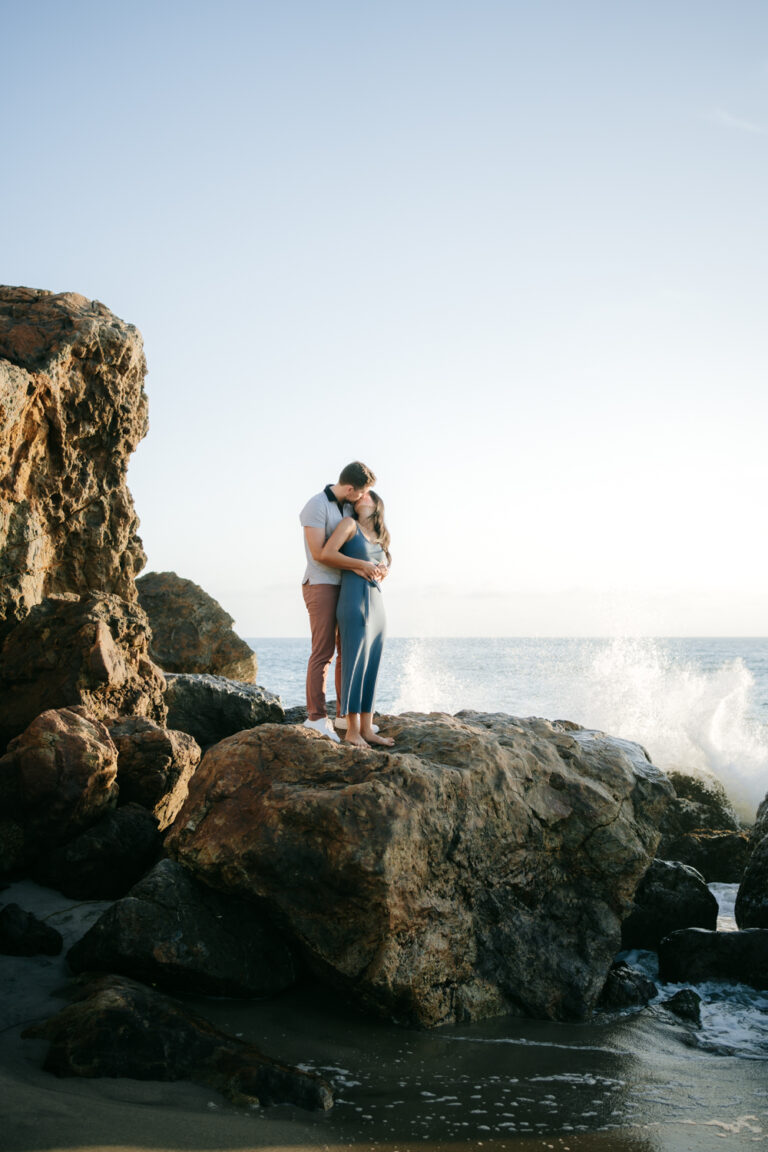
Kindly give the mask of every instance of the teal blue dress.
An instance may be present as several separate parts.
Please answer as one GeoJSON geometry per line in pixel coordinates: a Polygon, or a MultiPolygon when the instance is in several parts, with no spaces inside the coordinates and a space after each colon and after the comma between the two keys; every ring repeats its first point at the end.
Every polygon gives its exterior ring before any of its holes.
{"type": "MultiPolygon", "coordinates": [[[[375,692],[386,629],[386,621],[381,589],[378,583],[366,580],[355,572],[344,570],[342,576],[337,611],[337,618],[341,640],[341,666],[342,678],[341,709],[343,714],[374,711],[375,692]]],[[[339,549],[344,556],[386,565],[386,554],[379,544],[369,542],[358,526],[353,536],[339,549]]]]}

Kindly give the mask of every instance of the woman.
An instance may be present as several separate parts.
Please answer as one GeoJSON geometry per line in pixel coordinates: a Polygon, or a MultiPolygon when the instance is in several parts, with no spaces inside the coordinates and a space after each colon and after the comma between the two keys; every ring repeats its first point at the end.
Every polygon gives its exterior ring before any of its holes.
{"type": "MultiPolygon", "coordinates": [[[[342,694],[340,712],[347,717],[346,742],[362,747],[373,745],[393,746],[393,739],[378,735],[373,725],[374,698],[385,632],[385,616],[380,583],[368,580],[354,570],[343,570],[337,612],[341,643],[342,694]]],[[[384,569],[391,563],[389,548],[390,537],[384,521],[384,505],[380,497],[372,490],[363,494],[354,505],[355,518],[345,517],[336,528],[324,546],[320,558],[323,563],[339,555],[375,562],[384,569]]]]}

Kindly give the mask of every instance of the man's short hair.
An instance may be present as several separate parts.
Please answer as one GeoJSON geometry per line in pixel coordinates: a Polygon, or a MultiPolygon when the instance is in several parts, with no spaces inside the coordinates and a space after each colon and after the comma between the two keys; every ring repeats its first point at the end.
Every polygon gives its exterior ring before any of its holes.
{"type": "Polygon", "coordinates": [[[376,481],[376,476],[366,465],[359,461],[354,461],[346,466],[340,473],[338,483],[342,485],[349,485],[356,489],[362,489],[371,487],[376,481]]]}

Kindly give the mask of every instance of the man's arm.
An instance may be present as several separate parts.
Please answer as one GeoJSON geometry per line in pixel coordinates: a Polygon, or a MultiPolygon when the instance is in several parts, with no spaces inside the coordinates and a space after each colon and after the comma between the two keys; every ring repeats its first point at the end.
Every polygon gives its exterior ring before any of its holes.
{"type": "Polygon", "coordinates": [[[327,566],[344,570],[355,571],[366,579],[371,580],[375,579],[376,565],[372,562],[353,558],[345,556],[335,547],[324,552],[326,545],[324,529],[316,527],[305,527],[304,531],[310,553],[316,562],[327,566]]]}

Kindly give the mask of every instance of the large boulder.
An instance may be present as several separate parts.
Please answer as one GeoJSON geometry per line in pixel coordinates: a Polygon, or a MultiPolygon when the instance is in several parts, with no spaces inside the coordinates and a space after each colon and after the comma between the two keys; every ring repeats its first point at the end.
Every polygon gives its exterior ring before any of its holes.
{"type": "Polygon", "coordinates": [[[233,631],[234,622],[217,601],[191,580],[182,578],[173,572],[152,572],[144,575],[136,582],[140,602],[150,621],[152,632],[151,654],[154,661],[166,672],[189,673],[207,673],[254,684],[258,669],[257,658],[250,646],[233,631]]]}
{"type": "Polygon", "coordinates": [[[192,736],[202,748],[206,748],[235,733],[266,723],[283,722],[284,710],[280,698],[257,685],[242,683],[206,674],[169,674],[167,678],[166,702],[168,709],[168,726],[192,736]]]}
{"type": "Polygon", "coordinates": [[[755,823],[752,832],[752,842],[753,846],[757,846],[764,837],[768,837],[768,794],[758,808],[755,823]]]}
{"type": "Polygon", "coordinates": [[[262,996],[284,990],[296,981],[294,957],[282,938],[256,908],[241,899],[208,889],[174,861],[163,860],[122,899],[112,905],[68,952],[68,961],[73,972],[98,971],[116,972],[178,992],[203,995],[232,996],[262,996]]]}
{"type": "Polygon", "coordinates": [[[707,883],[739,883],[743,877],[749,857],[750,835],[745,831],[713,831],[702,829],[685,833],[673,840],[663,839],[662,844],[670,859],[687,865],[699,872],[707,883]]]}
{"type": "Polygon", "coordinates": [[[29,863],[54,846],[66,842],[104,815],[117,801],[117,751],[104,725],[90,717],[81,707],[43,712],[20,736],[11,742],[8,752],[0,760],[0,872],[10,871],[29,863]]]}
{"type": "Polygon", "coordinates": [[[196,741],[185,732],[166,729],[143,717],[125,717],[110,726],[110,734],[118,750],[119,804],[137,803],[152,811],[158,822],[159,829],[163,830],[172,823],[187,796],[189,781],[200,760],[201,750],[196,741]]]}
{"type": "Polygon", "coordinates": [[[735,918],[740,929],[753,928],[768,929],[768,836],[762,836],[753,852],[738,891],[735,906],[735,918]]]}
{"type": "Polygon", "coordinates": [[[80,989],[78,999],[43,1024],[37,1024],[24,1031],[23,1037],[48,1039],[50,1043],[43,1068],[59,1077],[128,1077],[139,1080],[173,1081],[187,1078],[218,1090],[238,1106],[292,1104],[305,1109],[328,1110],[334,1102],[330,1085],[317,1074],[272,1060],[250,1044],[219,1029],[166,996],[120,976],[109,975],[90,980],[80,989]]]}
{"type": "Polygon", "coordinates": [[[146,368],[141,336],[137,329],[114,316],[103,304],[73,293],[57,294],[28,288],[0,286],[0,624],[21,620],[32,606],[54,593],[85,593],[94,588],[133,602],[136,598],[134,578],[146,561],[137,533],[138,521],[125,480],[129,457],[147,431],[147,400],[143,385],[146,368]]]}
{"type": "Polygon", "coordinates": [[[130,804],[107,813],[94,824],[65,844],[43,852],[34,869],[34,876],[40,882],[78,900],[113,900],[122,896],[144,875],[157,859],[162,847],[162,839],[155,817],[146,809],[136,804],[130,804]]]}
{"type": "Polygon", "coordinates": [[[504,715],[467,714],[464,718],[412,714],[383,720],[396,750],[382,752],[335,744],[307,729],[268,724],[233,736],[207,752],[190,785],[190,795],[165,841],[168,851],[209,884],[260,902],[293,938],[316,973],[348,991],[363,1006],[402,1021],[428,1026],[510,1012],[557,1019],[583,1019],[593,1010],[620,942],[620,925],[657,845],[659,815],[672,794],[670,784],[635,744],[541,720],[520,720],[504,715]]]}
{"type": "Polygon", "coordinates": [[[696,983],[712,980],[725,980],[741,982],[759,989],[768,989],[768,929],[755,928],[734,932],[715,932],[694,928],[674,932],[659,943],[659,977],[663,982],[696,983]]]}
{"type": "Polygon", "coordinates": [[[164,723],[166,711],[162,696],[166,685],[161,673],[149,659],[147,619],[140,606],[101,592],[81,596],[68,594],[52,596],[32,608],[27,616],[8,632],[0,649],[0,747],[24,730],[35,717],[46,710],[82,705],[97,719],[110,721],[121,715],[136,714],[164,723]]]}
{"type": "Polygon", "coordinates": [[[699,927],[714,930],[717,924],[718,906],[716,898],[709,890],[702,876],[694,869],[680,863],[655,859],[637,889],[633,910],[622,925],[622,947],[626,949],[641,949],[656,950],[661,939],[677,929],[699,927]]]}

